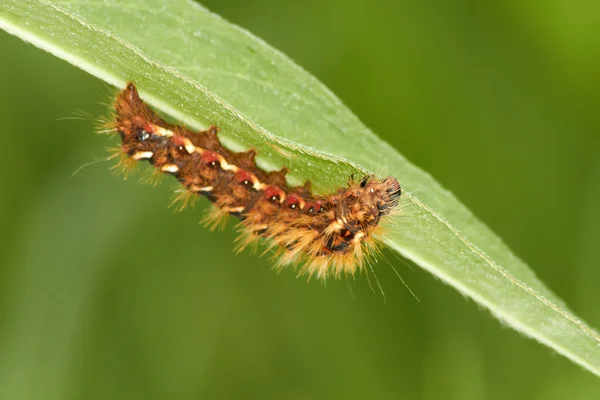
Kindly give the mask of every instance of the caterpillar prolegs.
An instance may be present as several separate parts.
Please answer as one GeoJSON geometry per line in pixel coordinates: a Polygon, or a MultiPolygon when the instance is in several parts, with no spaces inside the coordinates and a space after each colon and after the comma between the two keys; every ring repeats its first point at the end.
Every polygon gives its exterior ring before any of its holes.
{"type": "Polygon", "coordinates": [[[378,248],[377,234],[381,220],[397,207],[401,193],[400,185],[395,177],[380,179],[372,174],[357,180],[351,177],[347,185],[327,195],[316,195],[311,192],[310,183],[294,187],[288,185],[285,178],[287,169],[267,173],[256,165],[254,149],[237,153],[224,148],[218,137],[218,128],[214,126],[204,131],[193,131],[183,126],[167,123],[142,101],[134,84],[130,83],[118,95],[114,104],[115,116],[110,129],[118,132],[122,141],[119,151],[122,156],[120,167],[124,168],[138,161],[147,160],[158,172],[174,176],[182,186],[182,199],[204,195],[214,204],[210,219],[216,225],[224,216],[231,215],[240,219],[239,251],[263,238],[269,248],[275,249],[278,265],[301,264],[300,272],[322,277],[352,274],[363,269],[369,255],[378,248]]]}

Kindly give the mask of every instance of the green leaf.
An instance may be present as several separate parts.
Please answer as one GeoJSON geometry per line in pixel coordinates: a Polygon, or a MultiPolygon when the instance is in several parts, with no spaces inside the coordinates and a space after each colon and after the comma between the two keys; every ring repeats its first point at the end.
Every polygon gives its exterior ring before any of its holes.
{"type": "Polygon", "coordinates": [[[260,152],[259,165],[271,170],[286,165],[291,169],[290,179],[295,185],[309,178],[320,191],[343,185],[351,174],[370,171],[397,176],[404,189],[404,215],[396,218],[384,240],[389,246],[488,309],[504,323],[552,348],[595,374],[600,376],[600,336],[570,312],[567,308],[504,243],[454,197],[426,173],[413,165],[369,130],[322,84],[283,55],[249,33],[230,24],[191,1],[135,0],[101,0],[91,2],[31,0],[4,0],[0,6],[0,27],[118,87],[123,87],[128,80],[136,82],[144,98],[159,110],[196,129],[206,128],[211,123],[220,125],[224,144],[236,151],[253,147],[260,152]]]}

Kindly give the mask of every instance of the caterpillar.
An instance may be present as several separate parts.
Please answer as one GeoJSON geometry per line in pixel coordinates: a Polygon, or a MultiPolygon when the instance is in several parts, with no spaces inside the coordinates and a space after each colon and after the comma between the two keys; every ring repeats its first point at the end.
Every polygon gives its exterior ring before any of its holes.
{"type": "Polygon", "coordinates": [[[255,163],[256,151],[234,152],[223,147],[218,137],[219,127],[211,126],[208,130],[195,132],[183,126],[167,123],[141,99],[134,84],[130,83],[116,97],[109,131],[118,132],[122,143],[118,149],[121,159],[116,168],[126,170],[139,161],[148,161],[158,173],[172,175],[182,186],[179,198],[185,205],[189,200],[203,195],[214,204],[206,221],[215,228],[228,216],[240,218],[237,251],[255,244],[262,238],[267,244],[267,250],[274,249],[278,267],[294,264],[301,265],[299,272],[324,278],[331,276],[351,275],[363,269],[370,255],[378,251],[380,242],[377,237],[381,221],[397,207],[401,194],[400,184],[395,177],[380,179],[373,175],[367,175],[359,179],[350,178],[347,185],[327,195],[312,194],[309,180],[302,186],[290,187],[286,181],[287,169],[269,172],[260,169],[255,163]]]}

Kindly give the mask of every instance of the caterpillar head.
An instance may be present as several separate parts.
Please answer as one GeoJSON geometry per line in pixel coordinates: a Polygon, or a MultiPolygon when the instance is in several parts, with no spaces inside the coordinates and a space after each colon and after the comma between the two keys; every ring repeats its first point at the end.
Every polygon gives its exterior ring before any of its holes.
{"type": "Polygon", "coordinates": [[[394,177],[388,177],[382,180],[380,180],[372,174],[364,177],[360,183],[360,187],[364,190],[361,196],[365,202],[370,203],[377,207],[379,216],[387,215],[397,206],[401,195],[401,188],[398,180],[394,177]]]}

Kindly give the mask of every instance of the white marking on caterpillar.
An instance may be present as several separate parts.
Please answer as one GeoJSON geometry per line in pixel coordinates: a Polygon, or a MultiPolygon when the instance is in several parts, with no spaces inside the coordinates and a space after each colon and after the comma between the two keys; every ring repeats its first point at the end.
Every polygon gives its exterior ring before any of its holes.
{"type": "Polygon", "coordinates": [[[179,167],[177,165],[173,164],[166,164],[161,167],[161,171],[166,172],[172,173],[176,173],[179,171],[179,167]]]}
{"type": "Polygon", "coordinates": [[[152,158],[153,154],[153,152],[151,151],[140,151],[142,152],[137,152],[132,155],[132,159],[136,160],[137,161],[145,159],[149,159],[152,158]]]}
{"type": "Polygon", "coordinates": [[[173,137],[174,135],[175,134],[171,131],[162,127],[155,125],[154,124],[154,129],[156,134],[160,136],[169,137],[173,137]]]}

